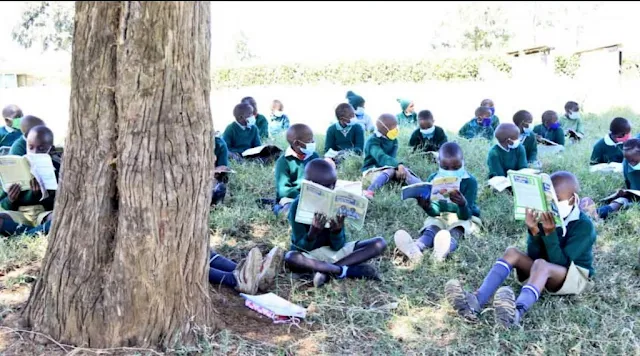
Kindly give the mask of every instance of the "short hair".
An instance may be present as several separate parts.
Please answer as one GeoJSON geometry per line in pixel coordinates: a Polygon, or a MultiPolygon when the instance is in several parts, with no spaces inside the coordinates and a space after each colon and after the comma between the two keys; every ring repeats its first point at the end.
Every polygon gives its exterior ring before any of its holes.
{"type": "Polygon", "coordinates": [[[481,102],[480,106],[484,106],[488,103],[486,102],[491,102],[493,105],[493,100],[488,98],[487,99],[483,99],[481,102]]]}
{"type": "Polygon", "coordinates": [[[276,99],[276,100],[273,101],[273,104],[278,104],[280,108],[281,111],[285,110],[284,109],[284,107],[281,101],[276,99]]]}
{"type": "Polygon", "coordinates": [[[420,119],[433,119],[433,116],[430,110],[423,110],[419,112],[418,117],[420,119]]]}
{"type": "Polygon", "coordinates": [[[238,104],[234,107],[233,114],[236,119],[241,117],[243,113],[247,110],[253,113],[254,108],[249,104],[244,102],[238,104]]]}
{"type": "Polygon", "coordinates": [[[513,117],[513,123],[517,126],[518,126],[529,119],[533,120],[531,113],[525,110],[520,110],[515,113],[513,117]]]}
{"type": "Polygon", "coordinates": [[[3,118],[10,119],[14,119],[23,117],[23,113],[21,109],[16,105],[11,104],[3,108],[2,113],[3,118]]]}
{"type": "Polygon", "coordinates": [[[336,107],[335,111],[335,115],[337,119],[339,119],[346,116],[349,112],[353,111],[353,110],[352,106],[348,103],[341,103],[336,107]]]}
{"type": "Polygon", "coordinates": [[[623,133],[630,131],[631,127],[630,123],[627,119],[620,117],[616,117],[611,121],[610,126],[610,131],[612,134],[616,134],[623,133]]]}
{"type": "Polygon", "coordinates": [[[623,147],[624,153],[629,152],[631,153],[633,151],[640,152],[640,139],[634,138],[628,140],[624,143],[623,147]]]}
{"type": "Polygon", "coordinates": [[[565,105],[564,107],[565,111],[569,111],[573,108],[575,107],[579,107],[579,104],[577,102],[573,101],[568,101],[565,105]]]}
{"type": "Polygon", "coordinates": [[[51,142],[55,141],[54,140],[54,135],[52,130],[46,126],[44,125],[40,125],[33,127],[29,132],[29,134],[33,133],[40,137],[45,138],[50,138],[51,142]]]}
{"type": "Polygon", "coordinates": [[[463,151],[462,149],[457,143],[453,142],[448,142],[443,144],[440,148],[439,152],[441,157],[453,157],[458,155],[462,158],[464,158],[463,151]]]}
{"type": "Polygon", "coordinates": [[[542,122],[544,123],[551,119],[552,117],[556,117],[557,118],[558,116],[556,112],[552,110],[546,110],[542,115],[542,122]]]}
{"type": "Polygon", "coordinates": [[[489,108],[484,106],[479,106],[475,111],[475,116],[478,117],[483,114],[486,114],[491,115],[491,112],[489,108]]]}
{"type": "Polygon", "coordinates": [[[293,142],[297,140],[301,140],[304,134],[311,134],[313,137],[313,131],[308,125],[300,123],[291,125],[287,130],[286,135],[287,140],[289,144],[293,144],[293,142]]]}

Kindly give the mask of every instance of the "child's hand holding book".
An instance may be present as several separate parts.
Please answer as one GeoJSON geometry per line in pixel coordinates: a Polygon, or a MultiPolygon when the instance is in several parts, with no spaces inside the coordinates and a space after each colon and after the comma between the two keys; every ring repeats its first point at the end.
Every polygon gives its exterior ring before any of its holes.
{"type": "Polygon", "coordinates": [[[335,218],[330,220],[330,229],[331,233],[336,234],[340,233],[343,230],[345,217],[344,215],[337,215],[335,218]]]}
{"type": "Polygon", "coordinates": [[[309,240],[315,240],[315,239],[320,232],[324,229],[327,222],[327,218],[325,214],[320,213],[316,212],[313,219],[308,235],[307,235],[309,240]]]}
{"type": "Polygon", "coordinates": [[[8,200],[12,203],[16,202],[18,199],[20,195],[21,191],[21,185],[19,184],[14,184],[9,187],[8,193],[7,191],[8,196],[8,200]]]}
{"type": "Polygon", "coordinates": [[[417,198],[416,198],[418,205],[425,211],[427,211],[431,209],[431,199],[430,201],[429,197],[419,197],[417,198]]]}
{"type": "Polygon", "coordinates": [[[466,199],[462,193],[458,190],[454,190],[449,193],[449,197],[451,201],[452,202],[460,207],[464,207],[467,203],[466,199]]]}
{"type": "Polygon", "coordinates": [[[553,233],[556,229],[556,222],[553,213],[549,212],[541,213],[542,228],[543,226],[544,234],[548,236],[553,233]]]}
{"type": "Polygon", "coordinates": [[[535,210],[527,208],[526,211],[525,219],[525,223],[529,230],[532,235],[535,236],[539,235],[539,225],[538,227],[539,219],[539,214],[540,213],[535,210]]]}

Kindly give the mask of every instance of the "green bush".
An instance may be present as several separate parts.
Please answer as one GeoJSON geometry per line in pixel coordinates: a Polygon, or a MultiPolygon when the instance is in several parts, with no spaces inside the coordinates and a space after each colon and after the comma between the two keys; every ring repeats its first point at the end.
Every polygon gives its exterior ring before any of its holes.
{"type": "Polygon", "coordinates": [[[567,77],[573,78],[580,66],[580,55],[572,55],[570,56],[561,56],[555,57],[555,73],[559,75],[569,76],[567,77]]]}

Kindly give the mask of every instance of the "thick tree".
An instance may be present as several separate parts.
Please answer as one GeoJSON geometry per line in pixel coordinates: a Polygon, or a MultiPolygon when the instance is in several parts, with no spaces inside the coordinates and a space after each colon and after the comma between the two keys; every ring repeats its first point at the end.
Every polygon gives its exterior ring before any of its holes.
{"type": "Polygon", "coordinates": [[[209,104],[210,86],[210,2],[169,1],[165,2],[83,2],[76,2],[72,54],[70,118],[63,162],[63,173],[54,211],[55,217],[40,277],[32,290],[24,315],[30,327],[65,343],[99,348],[125,346],[155,347],[188,340],[192,327],[205,325],[210,317],[206,274],[209,202],[213,176],[212,123],[209,104]]]}

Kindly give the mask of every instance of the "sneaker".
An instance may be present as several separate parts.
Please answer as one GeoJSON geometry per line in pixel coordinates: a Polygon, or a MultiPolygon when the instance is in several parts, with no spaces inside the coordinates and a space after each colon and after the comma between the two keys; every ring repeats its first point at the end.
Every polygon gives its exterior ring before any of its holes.
{"type": "Polygon", "coordinates": [[[449,253],[451,248],[451,244],[452,238],[450,232],[447,230],[441,230],[435,235],[434,240],[433,257],[437,262],[441,262],[445,260],[449,253]]]}
{"type": "Polygon", "coordinates": [[[397,249],[410,259],[413,262],[418,262],[422,259],[423,255],[420,249],[408,232],[404,230],[398,230],[394,235],[394,241],[397,249]]]}
{"type": "Polygon", "coordinates": [[[495,310],[495,314],[496,322],[507,328],[518,324],[520,315],[516,307],[516,302],[514,293],[511,287],[505,286],[498,289],[494,297],[493,305],[495,310]]]}
{"type": "Polygon", "coordinates": [[[377,270],[372,266],[368,264],[363,264],[359,265],[349,266],[347,269],[346,276],[347,278],[368,279],[373,280],[380,281],[380,279],[377,270]]]}
{"type": "Polygon", "coordinates": [[[480,308],[477,298],[474,294],[465,291],[458,280],[449,280],[445,286],[445,297],[449,303],[459,315],[470,321],[477,321],[480,308]]]}
{"type": "Polygon", "coordinates": [[[593,200],[593,199],[589,197],[585,197],[580,200],[579,205],[579,209],[592,219],[594,222],[599,220],[599,215],[597,211],[596,203],[593,200]]]}
{"type": "Polygon", "coordinates": [[[328,281],[329,277],[327,274],[319,272],[316,272],[314,275],[313,280],[313,284],[315,288],[318,288],[322,286],[328,281]]]}
{"type": "Polygon", "coordinates": [[[368,200],[372,200],[374,197],[375,193],[372,191],[368,190],[364,190],[363,192],[363,196],[367,198],[368,200]]]}
{"type": "Polygon", "coordinates": [[[275,278],[281,268],[284,257],[285,251],[278,247],[273,247],[270,251],[265,257],[262,263],[262,267],[260,272],[258,276],[258,288],[262,291],[266,291],[274,284],[275,278]]]}
{"type": "Polygon", "coordinates": [[[233,273],[237,283],[236,288],[237,291],[245,294],[254,295],[258,289],[258,277],[262,264],[262,257],[259,248],[255,247],[250,250],[245,260],[238,264],[233,273]]]}

